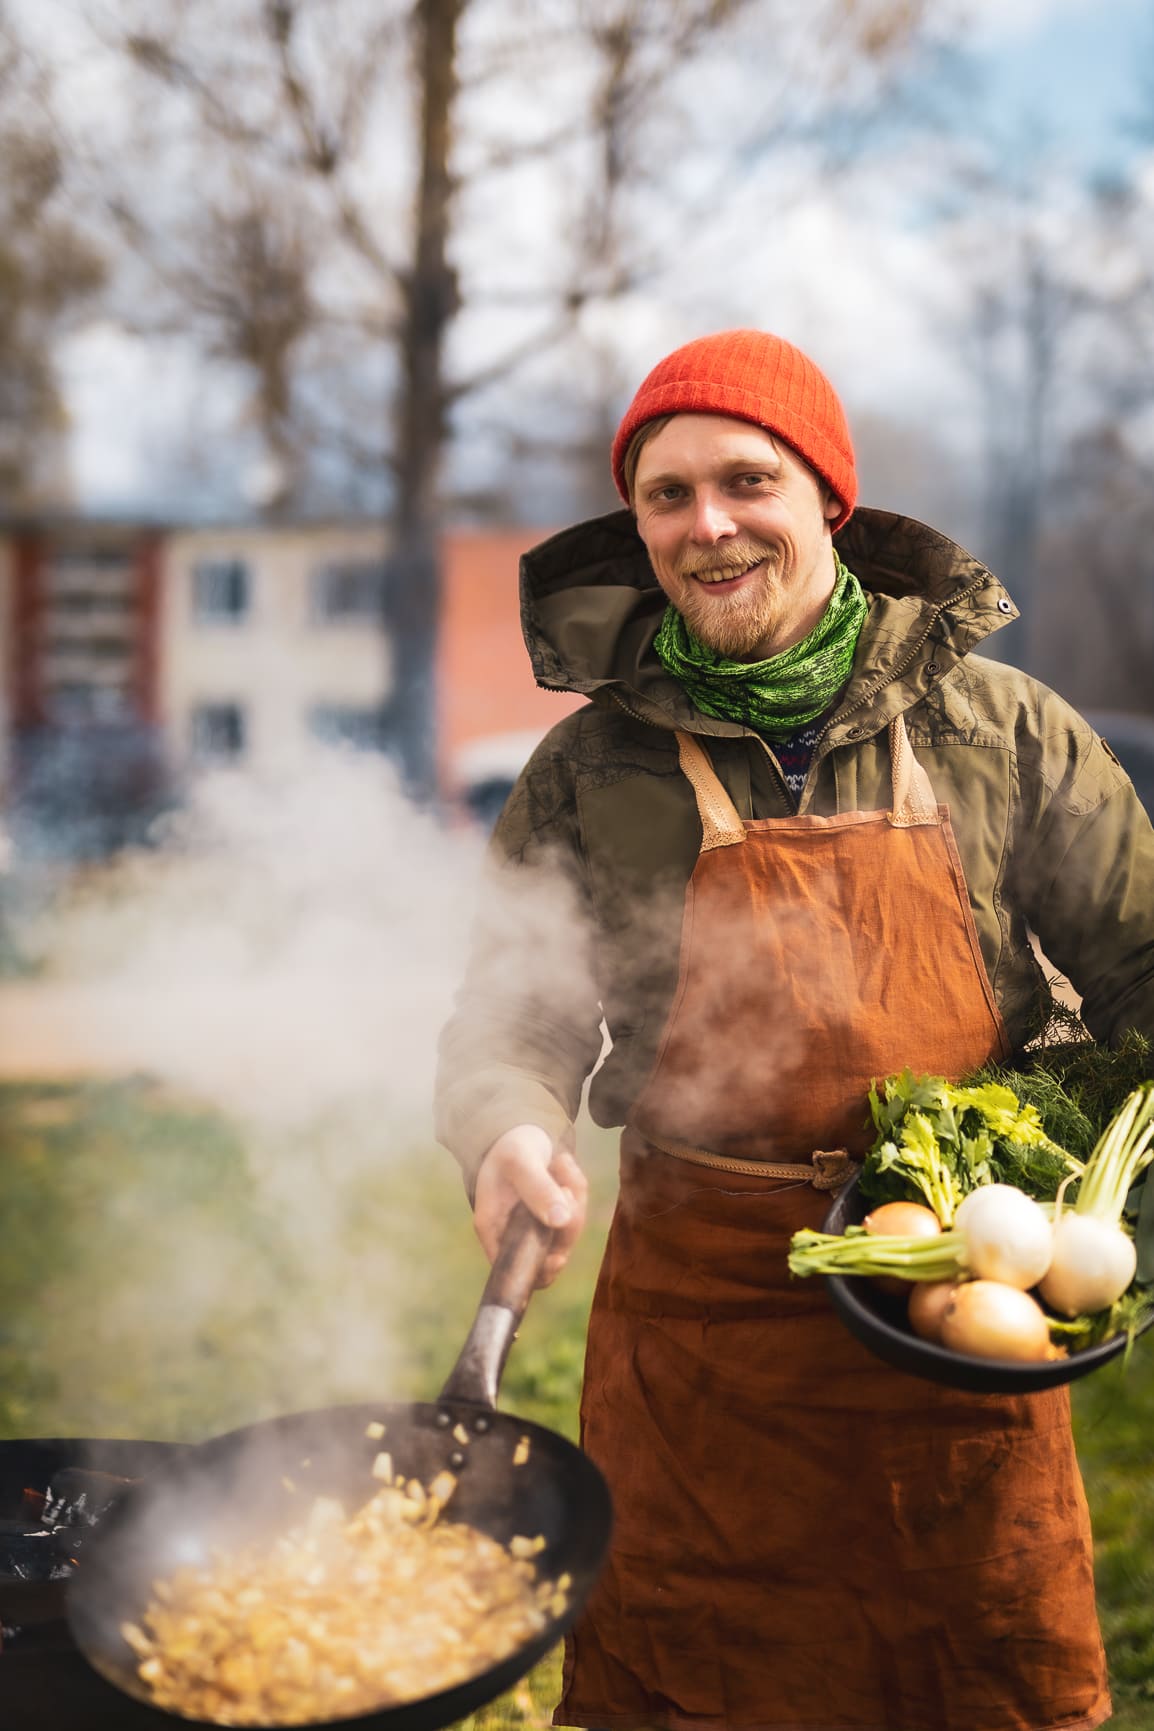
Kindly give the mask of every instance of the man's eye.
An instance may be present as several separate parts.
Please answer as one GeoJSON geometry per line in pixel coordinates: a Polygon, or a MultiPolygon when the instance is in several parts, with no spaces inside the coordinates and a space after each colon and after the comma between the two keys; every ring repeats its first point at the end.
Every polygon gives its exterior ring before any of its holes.
{"type": "Polygon", "coordinates": [[[763,484],[769,478],[763,473],[751,473],[742,475],[737,478],[738,487],[750,488],[757,487],[763,484]]]}

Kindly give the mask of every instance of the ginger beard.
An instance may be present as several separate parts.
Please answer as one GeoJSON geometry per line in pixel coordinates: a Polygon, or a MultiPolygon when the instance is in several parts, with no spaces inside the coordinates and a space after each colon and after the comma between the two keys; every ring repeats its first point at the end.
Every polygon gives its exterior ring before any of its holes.
{"type": "Polygon", "coordinates": [[[746,535],[724,546],[680,559],[675,580],[662,583],[671,602],[681,614],[693,636],[715,653],[737,660],[754,657],[760,645],[776,637],[784,608],[777,570],[779,549],[746,535]]]}

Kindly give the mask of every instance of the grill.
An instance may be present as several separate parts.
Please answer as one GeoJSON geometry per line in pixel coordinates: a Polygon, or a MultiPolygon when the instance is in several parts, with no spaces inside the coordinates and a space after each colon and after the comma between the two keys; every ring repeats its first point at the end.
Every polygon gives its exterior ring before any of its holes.
{"type": "Polygon", "coordinates": [[[64,1617],[64,1591],[87,1532],[128,1481],[140,1477],[177,1453],[181,1445],[119,1440],[49,1439],[0,1442],[0,1718],[6,1731],[143,1731],[173,1723],[117,1692],[98,1675],[76,1649],[64,1617]]]}

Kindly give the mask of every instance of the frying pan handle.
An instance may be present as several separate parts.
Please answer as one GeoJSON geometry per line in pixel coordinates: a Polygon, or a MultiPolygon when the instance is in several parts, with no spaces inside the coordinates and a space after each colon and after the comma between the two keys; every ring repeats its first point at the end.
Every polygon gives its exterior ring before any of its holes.
{"type": "Polygon", "coordinates": [[[518,1203],[509,1216],[497,1255],[492,1266],[480,1303],[501,1305],[512,1311],[519,1323],[531,1298],[553,1239],[553,1231],[534,1216],[524,1203],[518,1203]]]}
{"type": "Polygon", "coordinates": [[[471,1329],[456,1363],[440,1394],[443,1401],[467,1401],[495,1408],[501,1375],[510,1349],[554,1237],[552,1230],[536,1219],[524,1204],[518,1204],[509,1216],[501,1244],[489,1274],[471,1329]]]}

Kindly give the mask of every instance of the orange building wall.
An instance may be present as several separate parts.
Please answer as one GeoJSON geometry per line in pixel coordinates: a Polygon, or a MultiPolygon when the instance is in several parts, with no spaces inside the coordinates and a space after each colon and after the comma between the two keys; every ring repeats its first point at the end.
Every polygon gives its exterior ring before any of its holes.
{"type": "Polygon", "coordinates": [[[437,663],[438,732],[443,786],[453,792],[453,765],[462,746],[487,737],[531,731],[543,735],[549,727],[586,701],[579,696],[543,690],[536,685],[521,631],[518,586],[519,555],[548,537],[548,530],[451,531],[443,540],[442,607],[437,663]]]}

